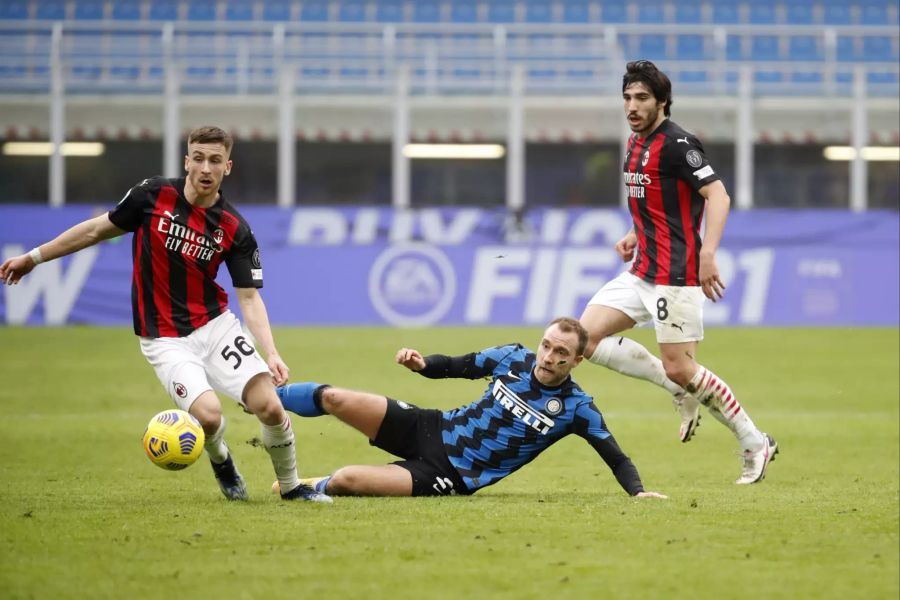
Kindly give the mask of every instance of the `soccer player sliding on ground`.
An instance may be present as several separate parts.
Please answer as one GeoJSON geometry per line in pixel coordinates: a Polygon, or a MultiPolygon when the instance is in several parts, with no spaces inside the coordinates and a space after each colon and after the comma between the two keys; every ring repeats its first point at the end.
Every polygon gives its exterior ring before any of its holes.
{"type": "Polygon", "coordinates": [[[548,324],[536,352],[514,343],[456,357],[441,355],[422,356],[418,351],[406,348],[398,350],[396,362],[430,379],[451,378],[479,379],[490,376],[491,382],[480,399],[466,406],[446,412],[422,408],[374,394],[342,389],[310,382],[285,385],[277,390],[286,409],[306,418],[330,414],[360,431],[376,446],[404,460],[381,466],[344,466],[328,476],[305,481],[320,492],[335,495],[398,496],[438,496],[473,493],[499,481],[533,460],[544,450],[570,433],[580,436],[596,450],[629,496],[666,498],[660,493],[645,491],[636,467],[618,446],[591,397],[572,380],[569,372],[582,361],[588,334],[576,319],[560,318],[548,324]]]}

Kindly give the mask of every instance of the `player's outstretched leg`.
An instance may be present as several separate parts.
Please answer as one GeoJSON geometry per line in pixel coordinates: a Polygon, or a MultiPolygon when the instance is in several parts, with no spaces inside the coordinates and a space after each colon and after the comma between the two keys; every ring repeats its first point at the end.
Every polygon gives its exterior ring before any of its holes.
{"type": "Polygon", "coordinates": [[[626,337],[617,336],[602,338],[588,360],[593,363],[603,366],[627,376],[645,380],[660,386],[671,394],[673,405],[681,418],[678,438],[684,443],[690,441],[700,424],[699,403],[694,396],[667,377],[662,361],[642,345],[626,337]]]}
{"type": "Polygon", "coordinates": [[[768,465],[779,451],[774,439],[757,428],[728,385],[705,367],[700,366],[686,387],[708,408],[712,414],[733,432],[741,445],[743,465],[741,476],[736,480],[736,484],[747,484],[759,482],[764,478],[768,465]]]}
{"type": "Polygon", "coordinates": [[[300,482],[297,471],[295,437],[290,419],[286,413],[269,379],[263,376],[257,376],[248,383],[245,389],[246,406],[260,419],[263,444],[270,456],[278,481],[282,499],[287,500],[300,500],[324,503],[332,503],[331,498],[300,482]]]}

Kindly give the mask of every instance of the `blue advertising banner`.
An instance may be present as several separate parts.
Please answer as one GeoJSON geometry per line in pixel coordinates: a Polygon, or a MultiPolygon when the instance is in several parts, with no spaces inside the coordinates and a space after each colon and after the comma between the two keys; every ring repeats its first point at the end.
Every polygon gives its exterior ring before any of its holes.
{"type": "MultiPolygon", "coordinates": [[[[393,325],[397,326],[541,324],[558,315],[578,315],[596,291],[625,268],[612,247],[631,226],[629,214],[621,210],[553,209],[531,211],[521,222],[511,222],[503,210],[470,208],[394,211],[389,208],[301,208],[247,207],[241,211],[252,225],[261,249],[265,286],[262,292],[274,325],[393,325]]],[[[900,217],[896,212],[853,213],[833,211],[757,210],[731,213],[717,260],[727,290],[724,301],[705,304],[706,325],[899,325],[900,320],[900,217]]],[[[131,234],[39,266],[16,286],[4,287],[0,296],[0,321],[6,324],[130,325],[131,234]]],[[[0,252],[5,259],[46,241],[72,225],[105,210],[79,207],[0,206],[0,252]]],[[[219,281],[227,291],[232,288],[227,269],[220,270],[219,281]]]]}

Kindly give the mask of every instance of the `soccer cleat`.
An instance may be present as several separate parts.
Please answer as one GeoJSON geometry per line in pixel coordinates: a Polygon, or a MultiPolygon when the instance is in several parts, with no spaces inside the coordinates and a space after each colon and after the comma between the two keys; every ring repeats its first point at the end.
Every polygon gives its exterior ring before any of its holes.
{"type": "Polygon", "coordinates": [[[299,500],[318,503],[330,504],[334,502],[331,497],[323,493],[319,492],[309,484],[301,482],[298,486],[286,493],[281,495],[282,500],[299,500]]]}
{"type": "Polygon", "coordinates": [[[248,500],[248,495],[245,483],[241,475],[235,466],[230,453],[225,462],[218,464],[210,461],[217,481],[224,496],[229,500],[248,500]]]}
{"type": "Polygon", "coordinates": [[[743,485],[756,483],[762,481],[765,476],[768,464],[774,460],[779,451],[777,444],[772,437],[764,433],[764,444],[762,449],[756,452],[745,450],[742,456],[743,464],[743,468],[741,476],[735,482],[736,484],[743,485]]]}
{"type": "Polygon", "coordinates": [[[679,413],[681,417],[681,422],[679,432],[680,441],[683,443],[690,441],[700,424],[700,416],[699,411],[700,403],[693,395],[685,391],[673,396],[673,405],[679,413]]]}

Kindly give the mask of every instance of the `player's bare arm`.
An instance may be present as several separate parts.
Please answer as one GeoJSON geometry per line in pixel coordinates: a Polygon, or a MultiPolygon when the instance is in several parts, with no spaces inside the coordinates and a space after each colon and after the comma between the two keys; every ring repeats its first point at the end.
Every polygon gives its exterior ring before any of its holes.
{"type": "Polygon", "coordinates": [[[276,386],[284,385],[288,380],[289,368],[280,356],[276,348],[268,317],[267,310],[261,296],[256,288],[236,288],[236,295],[245,322],[248,328],[265,355],[268,365],[273,377],[273,381],[276,386]]]}
{"type": "Polygon", "coordinates": [[[637,243],[637,237],[633,227],[625,236],[616,243],[615,248],[617,252],[625,263],[633,259],[635,250],[637,243]]]}
{"type": "Polygon", "coordinates": [[[724,296],[725,285],[720,276],[715,258],[715,254],[718,248],[722,237],[730,206],[730,197],[721,181],[715,181],[701,188],[699,192],[707,201],[706,228],[702,247],[700,253],[699,276],[701,286],[706,297],[715,302],[724,296]]]}
{"type": "Polygon", "coordinates": [[[423,356],[416,350],[408,348],[401,348],[397,353],[395,359],[397,363],[404,366],[412,371],[421,371],[426,365],[423,356]]]}
{"type": "Polygon", "coordinates": [[[96,244],[104,240],[122,235],[126,232],[118,228],[110,220],[107,213],[100,215],[77,224],[50,241],[37,247],[28,253],[8,259],[0,267],[0,280],[8,285],[14,285],[40,263],[72,254],[82,249],[96,244]]]}

